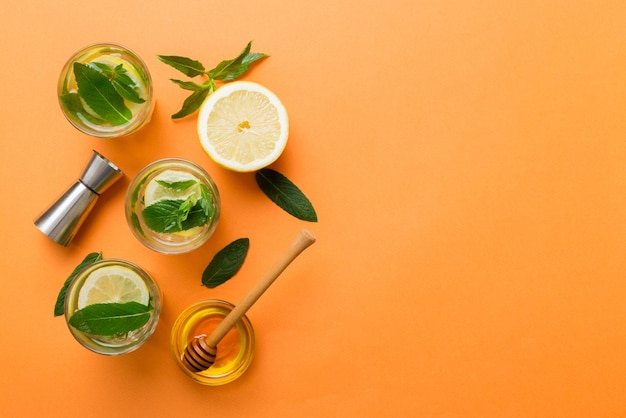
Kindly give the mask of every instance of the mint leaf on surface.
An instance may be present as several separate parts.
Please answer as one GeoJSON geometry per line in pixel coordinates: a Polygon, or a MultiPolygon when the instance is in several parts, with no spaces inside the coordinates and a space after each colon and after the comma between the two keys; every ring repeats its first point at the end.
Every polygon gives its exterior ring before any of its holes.
{"type": "Polygon", "coordinates": [[[184,101],[182,106],[180,110],[171,116],[172,119],[179,119],[189,115],[195,112],[202,104],[208,95],[214,91],[214,85],[212,85],[207,88],[199,91],[195,91],[184,101]]]}
{"type": "Polygon", "coordinates": [[[234,59],[222,61],[213,69],[207,72],[209,77],[215,80],[228,81],[234,80],[243,74],[250,66],[254,62],[268,56],[262,53],[250,53],[250,49],[253,41],[250,41],[241,53],[234,59]]]}
{"type": "Polygon", "coordinates": [[[81,263],[77,265],[69,276],[66,280],[63,286],[58,295],[54,310],[54,317],[59,316],[64,314],[64,307],[67,290],[71,282],[76,276],[80,270],[93,263],[102,260],[102,252],[94,252],[88,254],[81,263]]]}
{"type": "Polygon", "coordinates": [[[214,288],[227,281],[237,273],[243,264],[249,248],[249,238],[240,238],[229,244],[217,253],[215,255],[204,271],[202,277],[202,284],[207,287],[214,288]]]}
{"type": "Polygon", "coordinates": [[[152,308],[137,302],[130,302],[126,303],[104,303],[88,305],[84,308],[77,311],[70,317],[69,324],[80,331],[90,334],[104,336],[111,336],[123,334],[142,327],[149,321],[152,308]]]}
{"type": "Polygon", "coordinates": [[[317,222],[317,215],[310,201],[299,188],[283,175],[276,171],[268,168],[264,168],[256,172],[255,176],[257,183],[263,192],[275,203],[284,210],[293,216],[304,221],[317,222]]]}
{"type": "Polygon", "coordinates": [[[124,99],[116,90],[108,77],[92,67],[75,62],[73,65],[74,73],[78,87],[78,92],[80,96],[93,111],[113,126],[121,125],[128,122],[132,117],[132,113],[128,107],[124,104],[124,99]]]}
{"type": "Polygon", "coordinates": [[[205,74],[205,69],[203,65],[198,61],[190,59],[185,57],[175,56],[169,56],[157,55],[158,59],[164,63],[171,66],[186,75],[190,77],[195,77],[199,75],[205,74]]]}
{"type": "Polygon", "coordinates": [[[201,84],[189,81],[185,81],[174,79],[169,79],[183,89],[194,92],[186,98],[180,110],[171,116],[172,119],[179,119],[194,113],[202,104],[208,95],[212,94],[216,90],[215,80],[226,82],[233,80],[239,77],[248,70],[253,63],[268,56],[266,54],[250,52],[252,41],[250,41],[244,49],[236,58],[220,62],[216,67],[211,70],[207,71],[203,65],[198,61],[190,59],[185,57],[157,55],[158,59],[164,63],[171,66],[189,77],[203,76],[207,80],[201,84]]]}
{"type": "Polygon", "coordinates": [[[194,91],[201,91],[209,87],[208,82],[206,83],[200,84],[190,81],[184,81],[176,79],[170,79],[173,83],[178,85],[180,87],[185,90],[194,91]]]}

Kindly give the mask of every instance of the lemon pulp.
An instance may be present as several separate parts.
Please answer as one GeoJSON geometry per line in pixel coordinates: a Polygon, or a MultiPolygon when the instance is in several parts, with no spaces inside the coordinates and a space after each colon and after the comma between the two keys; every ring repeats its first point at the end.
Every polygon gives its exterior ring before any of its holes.
{"type": "Polygon", "coordinates": [[[198,119],[198,134],[202,147],[215,162],[224,167],[236,171],[254,171],[273,163],[283,152],[288,136],[288,121],[286,109],[276,95],[266,88],[258,84],[245,81],[238,81],[224,85],[211,94],[201,107],[198,119]]]}
{"type": "Polygon", "coordinates": [[[150,295],[146,284],[139,274],[129,268],[117,265],[104,266],[94,271],[88,276],[80,290],[78,298],[78,308],[81,309],[87,306],[98,303],[118,303],[137,302],[147,306],[149,303],[150,295]]]}

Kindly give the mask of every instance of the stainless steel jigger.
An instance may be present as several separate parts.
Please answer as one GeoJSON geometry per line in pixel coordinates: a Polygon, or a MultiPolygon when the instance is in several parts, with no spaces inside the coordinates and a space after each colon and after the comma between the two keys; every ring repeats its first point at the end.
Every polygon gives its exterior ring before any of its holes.
{"type": "Polygon", "coordinates": [[[69,244],[95,204],[98,198],[102,193],[123,176],[122,171],[107,159],[94,150],[91,158],[79,179],[45,211],[34,221],[35,226],[51,239],[65,247],[69,244]]]}

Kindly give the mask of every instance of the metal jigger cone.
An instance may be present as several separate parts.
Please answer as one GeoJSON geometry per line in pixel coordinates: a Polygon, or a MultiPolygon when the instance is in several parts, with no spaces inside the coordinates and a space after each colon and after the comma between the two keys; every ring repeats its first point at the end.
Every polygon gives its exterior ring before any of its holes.
{"type": "Polygon", "coordinates": [[[65,247],[69,244],[97,201],[97,197],[123,176],[122,171],[107,159],[94,150],[92,155],[80,178],[47,209],[34,221],[35,226],[54,241],[65,247]]]}

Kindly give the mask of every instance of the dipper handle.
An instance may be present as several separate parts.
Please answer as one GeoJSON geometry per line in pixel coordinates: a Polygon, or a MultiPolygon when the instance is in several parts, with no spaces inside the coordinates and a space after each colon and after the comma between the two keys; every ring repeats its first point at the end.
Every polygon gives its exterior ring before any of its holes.
{"type": "Polygon", "coordinates": [[[249,309],[298,255],[315,242],[314,234],[303,228],[288,249],[266,274],[260,279],[241,301],[223,320],[215,329],[208,338],[201,337],[194,340],[187,346],[183,355],[183,363],[190,369],[195,372],[199,372],[207,369],[214,363],[216,354],[216,346],[224,337],[228,332],[246,313],[249,309]]]}

